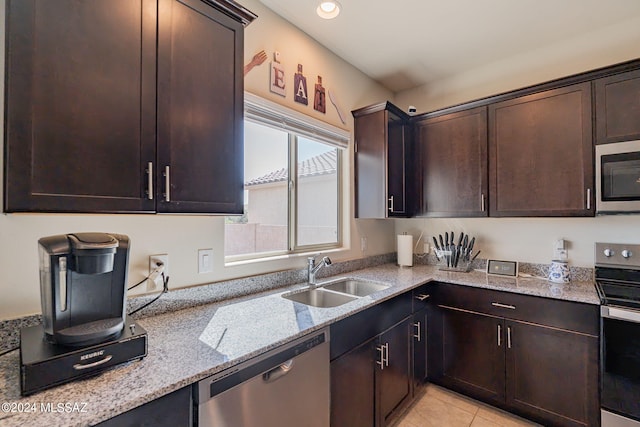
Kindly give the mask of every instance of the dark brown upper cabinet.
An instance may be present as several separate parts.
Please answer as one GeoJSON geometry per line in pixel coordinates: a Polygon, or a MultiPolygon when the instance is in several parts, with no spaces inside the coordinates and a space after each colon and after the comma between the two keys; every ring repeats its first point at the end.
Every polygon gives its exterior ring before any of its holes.
{"type": "Polygon", "coordinates": [[[594,168],[592,134],[591,85],[587,82],[527,95],[489,105],[489,154],[490,216],[594,216],[593,192],[594,168]]]}
{"type": "Polygon", "coordinates": [[[4,208],[5,212],[147,212],[242,213],[243,161],[242,157],[243,29],[255,16],[231,1],[169,0],[113,0],[109,2],[10,0],[7,5],[6,101],[4,208]]]}
{"type": "Polygon", "coordinates": [[[412,213],[412,201],[411,155],[412,139],[407,116],[402,110],[387,102],[352,111],[355,121],[355,142],[354,146],[355,156],[355,218],[366,218],[410,217],[412,213]]]}
{"type": "Polygon", "coordinates": [[[596,144],[601,144],[640,139],[640,70],[635,70],[595,80],[596,131],[596,144]]]}
{"type": "Polygon", "coordinates": [[[464,111],[426,118],[417,122],[415,130],[416,142],[420,165],[419,169],[421,189],[420,215],[430,217],[482,217],[488,215],[487,138],[487,107],[480,107],[464,111]]]}

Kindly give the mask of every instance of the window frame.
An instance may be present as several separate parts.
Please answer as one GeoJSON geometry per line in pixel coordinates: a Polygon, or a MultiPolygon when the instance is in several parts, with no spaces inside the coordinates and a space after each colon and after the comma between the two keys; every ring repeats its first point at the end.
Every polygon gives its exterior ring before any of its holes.
{"type": "Polygon", "coordinates": [[[347,152],[350,136],[349,132],[281,105],[249,93],[245,91],[244,98],[244,120],[286,132],[288,136],[288,161],[289,171],[287,185],[288,202],[287,229],[287,250],[281,250],[224,256],[225,263],[258,260],[310,252],[333,250],[342,248],[344,243],[344,227],[343,194],[344,184],[343,157],[347,152]],[[335,242],[306,245],[297,245],[298,223],[298,167],[297,150],[299,137],[303,137],[313,141],[325,144],[337,150],[336,168],[337,178],[336,195],[337,199],[336,220],[337,233],[335,242]]]}

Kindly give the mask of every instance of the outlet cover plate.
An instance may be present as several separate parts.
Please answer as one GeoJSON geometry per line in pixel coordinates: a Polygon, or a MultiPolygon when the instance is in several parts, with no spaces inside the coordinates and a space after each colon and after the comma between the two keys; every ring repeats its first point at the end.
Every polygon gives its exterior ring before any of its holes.
{"type": "MultiPolygon", "coordinates": [[[[169,261],[168,254],[159,254],[155,255],[149,255],[149,275],[154,270],[158,261],[162,262],[164,265],[164,272],[165,276],[169,276],[169,261]]],[[[162,279],[162,275],[158,275],[154,280],[147,280],[147,291],[153,291],[157,289],[162,289],[163,285],[162,279]]]]}

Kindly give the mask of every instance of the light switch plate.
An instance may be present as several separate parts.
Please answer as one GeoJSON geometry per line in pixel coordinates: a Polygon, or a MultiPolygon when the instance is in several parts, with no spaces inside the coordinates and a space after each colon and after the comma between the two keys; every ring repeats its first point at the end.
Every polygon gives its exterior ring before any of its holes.
{"type": "Polygon", "coordinates": [[[513,261],[487,260],[487,274],[490,275],[508,276],[515,277],[518,275],[518,262],[513,261]]]}
{"type": "Polygon", "coordinates": [[[213,249],[199,249],[198,252],[198,273],[202,274],[209,273],[213,272],[213,249]]]}

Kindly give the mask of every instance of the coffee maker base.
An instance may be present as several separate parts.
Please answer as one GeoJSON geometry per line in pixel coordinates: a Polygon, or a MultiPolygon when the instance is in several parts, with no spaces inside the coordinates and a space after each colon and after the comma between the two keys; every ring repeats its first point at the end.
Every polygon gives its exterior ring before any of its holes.
{"type": "Polygon", "coordinates": [[[127,318],[123,332],[118,338],[108,340],[101,343],[79,347],[71,347],[47,342],[43,326],[38,325],[21,329],[20,359],[21,363],[21,394],[24,396],[68,382],[98,374],[117,365],[145,357],[147,353],[147,332],[133,320],[127,318]]]}

